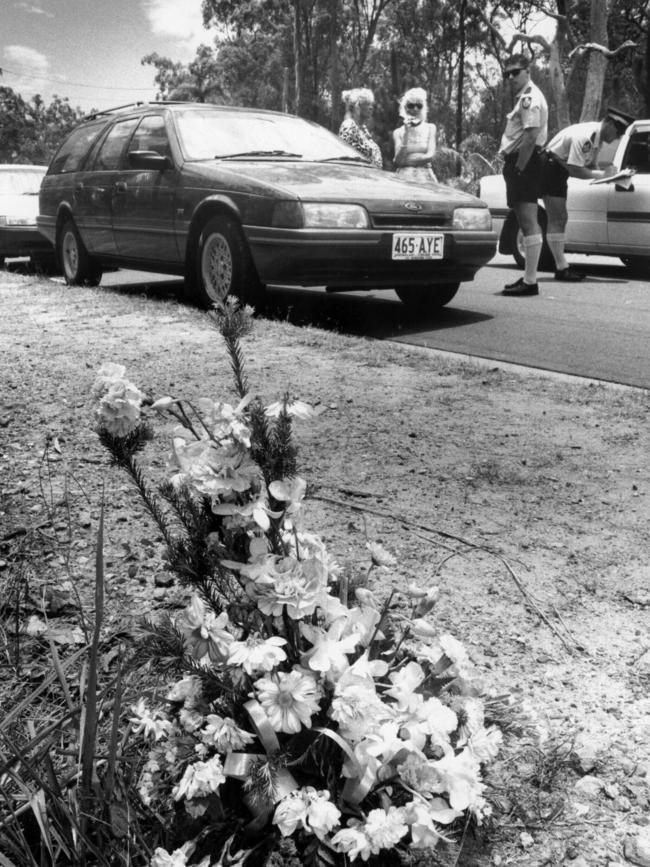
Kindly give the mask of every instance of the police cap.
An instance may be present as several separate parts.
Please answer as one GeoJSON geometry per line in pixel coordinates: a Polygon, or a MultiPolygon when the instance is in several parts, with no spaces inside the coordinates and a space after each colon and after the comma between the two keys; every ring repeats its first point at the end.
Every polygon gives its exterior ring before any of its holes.
{"type": "Polygon", "coordinates": [[[611,106],[607,108],[606,117],[612,121],[620,132],[624,132],[627,128],[635,119],[632,115],[611,106]]]}

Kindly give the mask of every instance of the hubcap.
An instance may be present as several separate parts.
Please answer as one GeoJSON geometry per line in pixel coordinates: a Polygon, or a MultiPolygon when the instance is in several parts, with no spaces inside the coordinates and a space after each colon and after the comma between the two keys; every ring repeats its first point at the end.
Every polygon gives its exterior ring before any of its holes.
{"type": "Polygon", "coordinates": [[[217,232],[208,237],[203,247],[201,263],[201,274],[204,288],[209,297],[216,301],[223,301],[231,291],[233,275],[233,261],[230,247],[225,237],[217,232]]]}
{"type": "Polygon", "coordinates": [[[78,246],[73,232],[69,231],[64,234],[62,245],[62,257],[64,270],[67,277],[73,279],[76,275],[78,270],[79,258],[78,246]]]}

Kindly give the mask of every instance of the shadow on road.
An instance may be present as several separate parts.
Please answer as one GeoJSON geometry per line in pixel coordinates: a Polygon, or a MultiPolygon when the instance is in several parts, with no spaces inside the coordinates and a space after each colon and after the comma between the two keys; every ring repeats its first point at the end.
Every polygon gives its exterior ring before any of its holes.
{"type": "Polygon", "coordinates": [[[299,326],[309,325],[348,334],[383,339],[430,331],[443,330],[492,318],[486,315],[453,307],[453,303],[433,314],[425,315],[409,311],[400,301],[385,297],[380,293],[369,293],[365,295],[312,291],[274,286],[267,289],[267,303],[262,312],[265,317],[286,321],[299,326]]]}
{"type": "MultiPolygon", "coordinates": [[[[440,331],[490,319],[488,315],[454,307],[454,302],[434,314],[426,315],[411,312],[398,300],[381,291],[365,293],[328,293],[324,290],[313,290],[269,285],[266,294],[266,304],[257,313],[268,319],[287,321],[297,326],[311,326],[346,334],[383,339],[402,337],[427,331],[440,331]]],[[[158,276],[149,280],[145,272],[133,278],[134,272],[118,272],[103,277],[100,289],[127,295],[139,295],[155,300],[183,299],[183,281],[177,278],[162,278],[158,276]]]]}
{"type": "MultiPolygon", "coordinates": [[[[571,265],[575,270],[584,274],[589,281],[601,281],[620,283],[627,283],[635,278],[635,274],[617,259],[612,259],[612,264],[593,263],[583,260],[587,257],[583,257],[580,261],[571,265]]],[[[491,269],[512,271],[515,263],[501,262],[497,263],[491,262],[489,266],[491,269]]],[[[553,279],[553,272],[539,271],[540,280],[553,279]]],[[[570,253],[567,258],[571,261],[570,253]]]]}

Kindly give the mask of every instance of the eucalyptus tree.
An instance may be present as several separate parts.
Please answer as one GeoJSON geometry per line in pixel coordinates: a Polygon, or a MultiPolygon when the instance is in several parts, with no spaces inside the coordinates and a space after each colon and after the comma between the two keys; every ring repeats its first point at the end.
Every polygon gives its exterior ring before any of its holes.
{"type": "Polygon", "coordinates": [[[611,46],[610,33],[617,18],[619,4],[627,0],[530,0],[524,3],[515,3],[498,0],[486,8],[479,7],[492,35],[492,43],[497,49],[494,57],[501,58],[511,51],[526,46],[538,57],[547,74],[552,101],[554,126],[560,128],[576,120],[592,120],[600,117],[607,72],[613,59],[623,57],[631,66],[637,44],[633,39],[616,37],[611,46]],[[516,19],[524,14],[527,25],[534,21],[535,27],[522,26],[516,19]]]}

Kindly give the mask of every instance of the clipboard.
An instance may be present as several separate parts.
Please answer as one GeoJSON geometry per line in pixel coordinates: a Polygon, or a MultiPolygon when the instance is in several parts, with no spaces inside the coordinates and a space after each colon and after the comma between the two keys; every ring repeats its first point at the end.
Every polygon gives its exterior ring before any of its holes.
{"type": "Polygon", "coordinates": [[[591,180],[589,185],[595,185],[614,182],[623,181],[632,178],[636,172],[635,169],[627,168],[629,169],[624,169],[612,175],[591,180]]]}

